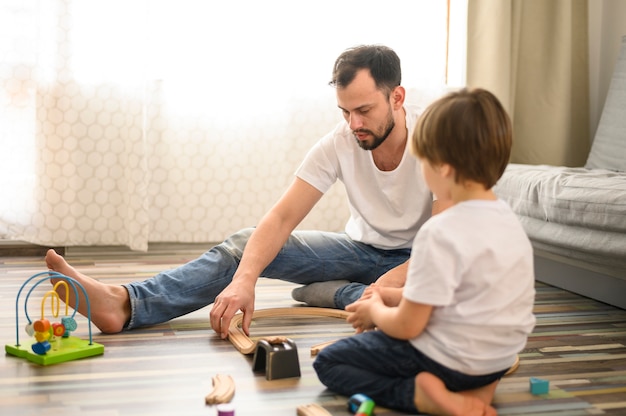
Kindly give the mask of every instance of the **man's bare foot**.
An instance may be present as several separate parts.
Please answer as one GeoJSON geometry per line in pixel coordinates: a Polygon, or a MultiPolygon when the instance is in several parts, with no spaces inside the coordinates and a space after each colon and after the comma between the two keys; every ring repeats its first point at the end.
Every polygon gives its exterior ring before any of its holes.
{"type": "MultiPolygon", "coordinates": [[[[116,333],[121,332],[130,315],[130,302],[127,290],[123,286],[107,285],[89,277],[77,271],[61,256],[52,249],[49,249],[45,257],[46,265],[51,270],[72,278],[79,282],[84,288],[89,297],[91,318],[92,323],[104,333],[116,333]]],[[[74,290],[70,284],[69,296],[67,300],[65,286],[58,286],[56,290],[60,298],[70,306],[74,308],[76,303],[74,290]]],[[[79,297],[78,312],[87,317],[87,304],[81,289],[77,286],[79,297]]],[[[63,279],[51,278],[53,284],[63,279]]]]}
{"type": "Polygon", "coordinates": [[[448,390],[440,379],[431,373],[423,372],[416,376],[415,402],[416,406],[420,412],[432,415],[449,416],[496,416],[497,412],[490,404],[490,399],[486,402],[482,400],[493,396],[497,383],[478,389],[466,392],[455,393],[448,390]]]}

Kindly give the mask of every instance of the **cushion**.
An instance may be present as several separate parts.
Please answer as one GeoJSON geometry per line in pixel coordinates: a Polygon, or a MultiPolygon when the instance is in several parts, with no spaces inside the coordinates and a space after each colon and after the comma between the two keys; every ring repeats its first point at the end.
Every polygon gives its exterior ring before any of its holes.
{"type": "Polygon", "coordinates": [[[622,39],[621,49],[612,78],[602,114],[590,152],[585,167],[592,169],[598,168],[626,172],[626,35],[622,39]]]}
{"type": "Polygon", "coordinates": [[[559,167],[544,165],[509,164],[503,175],[494,188],[497,195],[508,203],[516,214],[541,220],[549,223],[569,225],[626,234],[626,174],[603,169],[594,169],[559,167]]]}
{"type": "Polygon", "coordinates": [[[579,264],[596,271],[626,280],[626,234],[617,232],[600,231],[582,226],[574,226],[552,223],[529,217],[519,217],[521,224],[531,240],[535,253],[550,254],[566,258],[579,264]]]}

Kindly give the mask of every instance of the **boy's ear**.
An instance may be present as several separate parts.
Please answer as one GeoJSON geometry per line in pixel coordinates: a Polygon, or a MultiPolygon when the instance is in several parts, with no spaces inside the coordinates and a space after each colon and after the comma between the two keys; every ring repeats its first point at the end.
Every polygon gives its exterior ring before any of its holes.
{"type": "Polygon", "coordinates": [[[440,175],[445,178],[454,177],[454,169],[451,165],[446,163],[442,163],[438,168],[440,175]]]}

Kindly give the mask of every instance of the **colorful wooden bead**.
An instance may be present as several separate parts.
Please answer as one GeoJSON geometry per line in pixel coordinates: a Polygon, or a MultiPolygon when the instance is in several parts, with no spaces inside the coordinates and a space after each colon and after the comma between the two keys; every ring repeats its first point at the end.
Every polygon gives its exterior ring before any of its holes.
{"type": "Polygon", "coordinates": [[[55,323],[53,324],[52,325],[52,330],[54,335],[58,337],[61,337],[65,335],[66,331],[66,330],[65,326],[61,323],[55,323]]]}
{"type": "Polygon", "coordinates": [[[45,355],[51,348],[51,344],[47,341],[42,341],[44,342],[40,342],[33,344],[31,348],[32,348],[33,352],[34,352],[39,355],[45,355]]]}
{"type": "Polygon", "coordinates": [[[36,332],[42,332],[40,333],[47,332],[50,328],[51,326],[49,320],[48,320],[44,318],[36,321],[33,323],[33,327],[36,332]]]}
{"type": "Polygon", "coordinates": [[[51,336],[51,332],[49,331],[45,331],[47,332],[35,332],[34,336],[37,341],[40,342],[47,341],[51,336]]]}
{"type": "Polygon", "coordinates": [[[67,316],[61,319],[61,323],[63,324],[67,331],[73,331],[77,329],[77,323],[75,319],[71,317],[67,316]]]}

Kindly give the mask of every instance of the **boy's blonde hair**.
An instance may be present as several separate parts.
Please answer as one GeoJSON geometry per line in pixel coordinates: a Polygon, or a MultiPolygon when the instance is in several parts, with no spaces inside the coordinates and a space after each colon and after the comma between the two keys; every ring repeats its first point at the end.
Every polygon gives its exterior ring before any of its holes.
{"type": "Polygon", "coordinates": [[[512,128],[510,119],[499,100],[489,91],[482,89],[464,89],[450,93],[431,104],[419,118],[412,137],[411,149],[413,154],[428,161],[433,165],[445,163],[451,165],[456,171],[455,182],[470,180],[483,184],[487,190],[494,186],[501,176],[509,161],[512,142],[512,128]]]}

